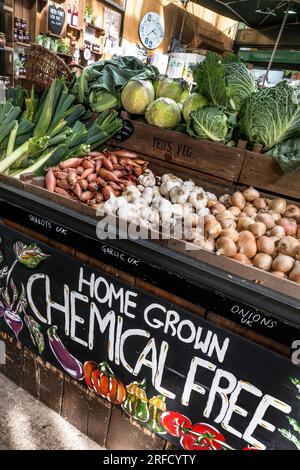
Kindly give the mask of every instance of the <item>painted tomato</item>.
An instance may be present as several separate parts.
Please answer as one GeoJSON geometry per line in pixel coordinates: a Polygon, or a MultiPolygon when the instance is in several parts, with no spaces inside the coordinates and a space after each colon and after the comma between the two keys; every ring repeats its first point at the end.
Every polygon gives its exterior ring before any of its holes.
{"type": "Polygon", "coordinates": [[[126,389],[124,385],[115,375],[109,366],[106,362],[104,362],[98,365],[93,361],[85,363],[84,367],[85,375],[85,381],[89,388],[96,393],[109,401],[113,404],[117,405],[121,405],[125,401],[126,397],[126,389]]]}
{"type": "Polygon", "coordinates": [[[198,423],[193,425],[187,433],[183,436],[181,440],[181,444],[184,449],[192,451],[211,450],[223,450],[222,442],[226,443],[225,442],[225,438],[218,430],[211,426],[207,424],[203,423],[198,423]]]}
{"type": "Polygon", "coordinates": [[[252,447],[246,447],[241,450],[245,451],[259,451],[259,449],[252,447]]]}
{"type": "Polygon", "coordinates": [[[183,437],[192,424],[190,420],[185,416],[177,412],[167,411],[162,414],[160,418],[160,422],[163,427],[171,436],[178,437],[183,437]]]}

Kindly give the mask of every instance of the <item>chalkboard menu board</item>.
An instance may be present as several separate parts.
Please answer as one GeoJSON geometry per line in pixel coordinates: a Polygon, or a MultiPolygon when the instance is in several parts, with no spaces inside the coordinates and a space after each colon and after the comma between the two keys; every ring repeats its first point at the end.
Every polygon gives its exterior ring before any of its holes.
{"type": "Polygon", "coordinates": [[[48,9],[48,30],[54,34],[56,35],[60,35],[63,29],[65,21],[65,10],[61,6],[54,4],[49,4],[48,9]]]}
{"type": "Polygon", "coordinates": [[[180,444],[185,450],[300,449],[299,430],[300,355],[295,353],[291,361],[216,326],[200,317],[94,269],[40,242],[6,227],[1,227],[0,302],[0,329],[15,336],[37,354],[115,405],[121,406],[127,414],[167,440],[180,444]]]}

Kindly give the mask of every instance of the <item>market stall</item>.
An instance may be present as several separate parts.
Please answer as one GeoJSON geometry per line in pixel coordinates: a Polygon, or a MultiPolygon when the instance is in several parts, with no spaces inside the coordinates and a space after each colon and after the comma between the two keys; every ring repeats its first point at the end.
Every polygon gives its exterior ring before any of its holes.
{"type": "MultiPolygon", "coordinates": [[[[188,450],[299,449],[298,426],[299,361],[297,348],[299,336],[299,271],[300,251],[299,238],[298,127],[300,107],[287,83],[282,83],[272,89],[258,89],[245,64],[232,56],[222,61],[213,53],[193,71],[197,89],[192,95],[184,82],[157,76],[157,69],[129,56],[87,66],[77,80],[50,80],[41,92],[11,89],[0,111],[0,181],[1,251],[0,331],[8,349],[4,372],[108,449],[157,449],[179,447],[188,450]]],[[[38,61],[29,65],[32,79],[42,89],[44,67],[38,61]]]]}

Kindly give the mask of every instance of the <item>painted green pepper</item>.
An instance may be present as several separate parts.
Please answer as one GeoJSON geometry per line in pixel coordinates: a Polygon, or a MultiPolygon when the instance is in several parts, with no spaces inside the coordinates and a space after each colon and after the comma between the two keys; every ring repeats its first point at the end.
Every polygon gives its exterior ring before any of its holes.
{"type": "Polygon", "coordinates": [[[127,386],[126,387],[127,394],[125,402],[122,406],[125,412],[135,419],[136,419],[142,422],[148,422],[149,416],[148,399],[146,393],[146,378],[140,383],[134,382],[127,386]]]}
{"type": "Polygon", "coordinates": [[[166,411],[166,406],[165,401],[166,397],[163,395],[153,396],[149,401],[149,419],[147,423],[147,427],[153,432],[159,434],[164,434],[167,432],[166,431],[163,427],[160,422],[160,417],[162,413],[166,411]]]}

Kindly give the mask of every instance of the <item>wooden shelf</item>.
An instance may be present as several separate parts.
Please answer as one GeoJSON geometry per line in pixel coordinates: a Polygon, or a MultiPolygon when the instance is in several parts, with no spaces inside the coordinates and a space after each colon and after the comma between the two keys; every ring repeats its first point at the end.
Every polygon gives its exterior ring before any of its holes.
{"type": "Polygon", "coordinates": [[[29,43],[25,43],[18,41],[17,41],[14,43],[16,48],[16,46],[27,48],[31,48],[30,47],[31,44],[29,43]]]}
{"type": "Polygon", "coordinates": [[[14,50],[14,48],[9,46],[4,46],[4,51],[11,52],[15,51],[14,50]]]}
{"type": "Polygon", "coordinates": [[[70,24],[67,24],[67,28],[70,29],[74,30],[80,33],[82,30],[82,28],[77,27],[70,24]]]}
{"type": "Polygon", "coordinates": [[[93,29],[100,35],[105,35],[105,33],[104,29],[101,28],[89,23],[86,23],[85,26],[87,28],[93,29]]]}
{"type": "Polygon", "coordinates": [[[102,0],[103,2],[104,3],[105,3],[111,6],[115,9],[123,13],[125,12],[125,7],[120,6],[119,4],[112,0],[102,0]]]}
{"type": "Polygon", "coordinates": [[[14,79],[17,80],[25,80],[27,79],[26,75],[14,75],[14,79]]]}
{"type": "Polygon", "coordinates": [[[13,7],[9,7],[5,5],[3,5],[3,10],[9,12],[13,13],[14,10],[13,7]]]}

